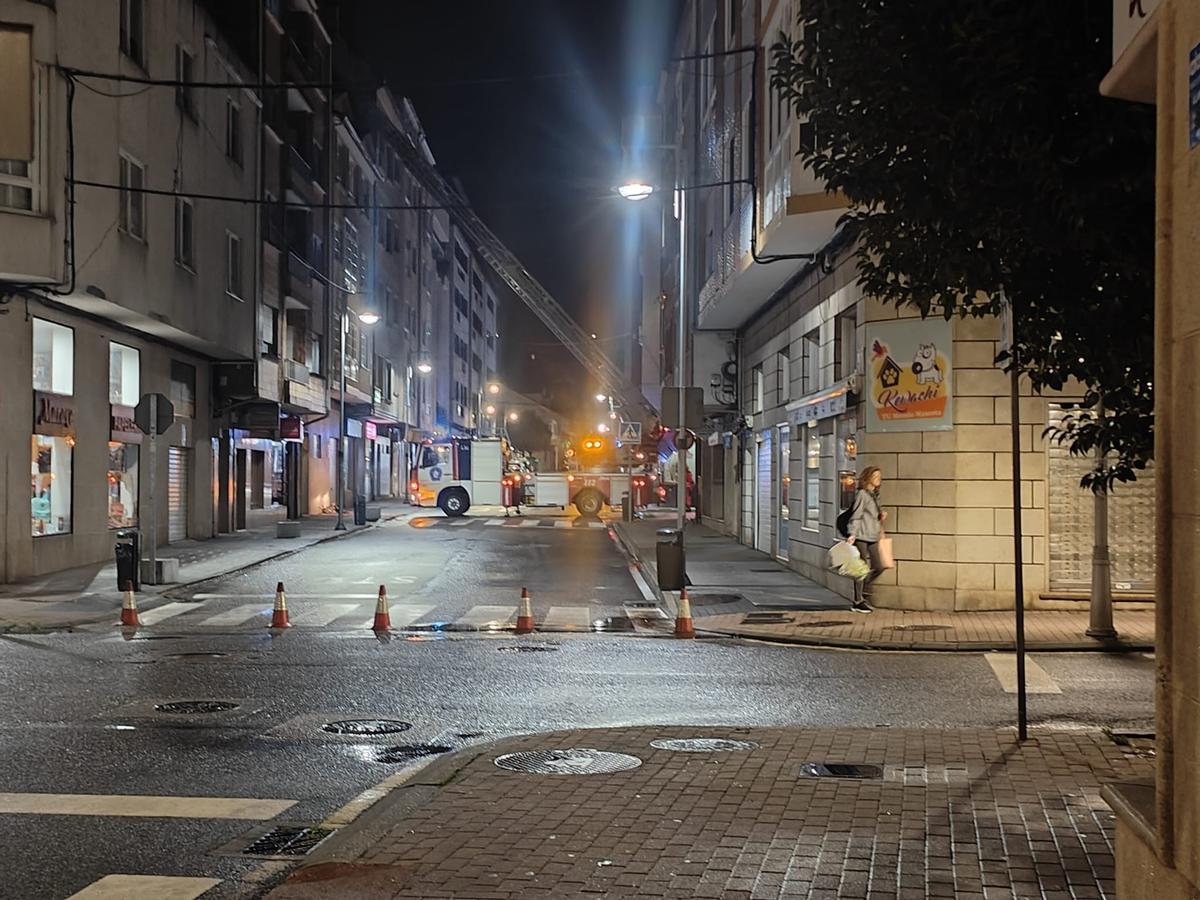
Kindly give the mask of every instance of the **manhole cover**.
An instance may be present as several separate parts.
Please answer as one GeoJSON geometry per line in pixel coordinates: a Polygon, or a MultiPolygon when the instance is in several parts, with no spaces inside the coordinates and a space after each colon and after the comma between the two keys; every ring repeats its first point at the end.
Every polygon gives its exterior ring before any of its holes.
{"type": "Polygon", "coordinates": [[[196,651],[194,652],[183,652],[170,654],[165,658],[178,659],[194,659],[217,658],[225,657],[229,654],[222,652],[206,652],[196,651]]]}
{"type": "Polygon", "coordinates": [[[496,766],[512,771],[533,774],[568,775],[585,775],[608,774],[632,769],[641,765],[641,759],[627,754],[584,748],[525,751],[500,756],[494,760],[496,766]]]}
{"type": "Polygon", "coordinates": [[[553,652],[558,650],[558,647],[543,645],[517,645],[515,646],[506,646],[497,648],[498,652],[507,653],[553,652]]]}
{"type": "Polygon", "coordinates": [[[883,771],[880,766],[864,764],[824,763],[807,763],[801,766],[801,773],[811,777],[821,777],[880,780],[883,776],[883,771]]]}
{"type": "Polygon", "coordinates": [[[693,738],[689,739],[662,739],[651,741],[651,746],[658,749],[680,752],[704,753],[709,752],[732,752],[753,750],[759,746],[756,742],[743,740],[712,738],[693,738]]]}
{"type": "Polygon", "coordinates": [[[375,719],[356,719],[330,722],[320,727],[325,733],[349,735],[361,735],[365,736],[391,734],[404,732],[412,728],[411,724],[397,720],[375,719]]]}
{"type": "Polygon", "coordinates": [[[902,625],[888,626],[888,630],[896,631],[915,632],[936,632],[950,630],[953,626],[941,624],[910,624],[902,625]]]}
{"type": "Polygon", "coordinates": [[[190,715],[199,714],[209,714],[229,711],[238,708],[239,704],[227,701],[209,700],[199,700],[195,701],[181,701],[156,704],[154,709],[159,712],[170,714],[190,715]]]}
{"type": "Polygon", "coordinates": [[[851,620],[818,620],[816,621],[801,621],[797,623],[799,627],[806,629],[813,628],[828,628],[850,626],[854,624],[851,620]]]}
{"type": "Polygon", "coordinates": [[[424,757],[437,755],[450,752],[455,748],[445,745],[417,744],[401,745],[383,748],[376,754],[375,761],[382,763],[404,763],[424,757]]]}
{"type": "Polygon", "coordinates": [[[241,855],[267,857],[304,857],[326,838],[333,833],[334,829],[309,826],[277,826],[254,840],[241,851],[241,855]]]}

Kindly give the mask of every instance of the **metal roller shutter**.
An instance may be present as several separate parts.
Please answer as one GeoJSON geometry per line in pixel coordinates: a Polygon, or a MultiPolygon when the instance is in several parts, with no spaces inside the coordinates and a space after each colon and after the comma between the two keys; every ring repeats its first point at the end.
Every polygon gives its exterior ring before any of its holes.
{"type": "Polygon", "coordinates": [[[772,489],[773,483],[772,460],[772,446],[771,433],[767,430],[761,434],[761,439],[758,445],[758,452],[756,478],[757,500],[756,504],[757,514],[755,546],[761,552],[772,553],[772,489]]]}
{"type": "Polygon", "coordinates": [[[190,479],[191,454],[189,449],[171,446],[168,455],[168,542],[174,542],[187,539],[188,506],[190,479]]]}
{"type": "MultiPolygon", "coordinates": [[[[1093,495],[1078,485],[1093,463],[1087,457],[1071,457],[1067,446],[1050,442],[1049,447],[1048,486],[1050,587],[1052,591],[1078,593],[1090,590],[1093,534],[1093,495]]],[[[1155,581],[1155,477],[1152,463],[1132,484],[1116,484],[1109,498],[1109,536],[1114,591],[1153,592],[1155,581]]],[[[1049,404],[1050,425],[1061,423],[1063,408],[1057,404],[1049,404]]]]}

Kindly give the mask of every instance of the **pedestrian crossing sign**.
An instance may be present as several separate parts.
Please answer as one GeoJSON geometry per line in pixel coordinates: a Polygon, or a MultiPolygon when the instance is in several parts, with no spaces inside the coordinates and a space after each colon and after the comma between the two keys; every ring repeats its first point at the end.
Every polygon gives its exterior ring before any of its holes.
{"type": "Polygon", "coordinates": [[[641,439],[642,425],[640,422],[622,421],[620,425],[620,438],[621,442],[640,443],[641,439]]]}

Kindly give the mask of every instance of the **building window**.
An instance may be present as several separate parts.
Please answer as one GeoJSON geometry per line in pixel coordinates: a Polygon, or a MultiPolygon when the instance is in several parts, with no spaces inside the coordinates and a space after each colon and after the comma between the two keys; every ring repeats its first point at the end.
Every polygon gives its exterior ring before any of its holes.
{"type": "Polygon", "coordinates": [[[142,191],[145,183],[145,168],[133,157],[122,151],[120,155],[120,226],[127,234],[140,240],[145,239],[145,196],[142,191]]]}
{"type": "Polygon", "coordinates": [[[135,526],[137,522],[138,492],[138,465],[139,447],[135,444],[119,442],[108,442],[108,468],[107,479],[108,501],[108,528],[113,529],[135,526]]]}
{"type": "Polygon", "coordinates": [[[277,310],[264,304],[259,308],[260,353],[263,357],[278,358],[277,310]]]}
{"type": "Polygon", "coordinates": [[[16,160],[0,160],[0,208],[34,211],[34,192],[35,184],[32,172],[33,168],[31,162],[16,160]]]}
{"type": "Polygon", "coordinates": [[[143,0],[120,0],[120,49],[134,61],[144,68],[145,63],[144,52],[144,15],[143,0]]]}
{"type": "Polygon", "coordinates": [[[806,449],[804,463],[804,529],[819,529],[820,505],[820,466],[821,444],[815,423],[810,423],[807,430],[806,449]]]}
{"type": "Polygon", "coordinates": [[[857,310],[853,308],[838,315],[835,320],[835,334],[836,346],[835,350],[836,370],[835,376],[838,380],[847,378],[858,369],[857,326],[857,310]]]}
{"type": "Polygon", "coordinates": [[[230,98],[226,99],[226,153],[229,158],[240,165],[242,161],[242,136],[240,112],[240,106],[230,98]]]}
{"type": "Polygon", "coordinates": [[[71,533],[72,494],[72,463],[74,438],[69,436],[55,436],[32,434],[31,500],[32,535],[37,536],[71,533]]]}
{"type": "Polygon", "coordinates": [[[753,368],[752,372],[753,384],[752,389],[753,403],[751,413],[761,413],[764,409],[764,392],[765,388],[763,371],[761,364],[753,368]]]}
{"type": "Polygon", "coordinates": [[[136,406],[140,398],[140,352],[136,349],[121,344],[110,342],[109,403],[127,406],[136,406]]]}
{"type": "Polygon", "coordinates": [[[227,230],[226,235],[226,270],[227,274],[226,287],[226,292],[236,299],[242,299],[242,272],[240,238],[227,230]]]}
{"type": "Polygon", "coordinates": [[[787,350],[782,350],[778,355],[778,381],[779,403],[784,404],[790,400],[791,380],[790,357],[787,350]]]}
{"type": "Polygon", "coordinates": [[[32,321],[33,345],[32,381],[34,390],[63,395],[73,395],[73,332],[71,328],[34,317],[32,321]]]}
{"type": "Polygon", "coordinates": [[[804,390],[806,394],[810,394],[818,390],[820,386],[820,353],[819,330],[815,329],[803,336],[802,343],[803,352],[804,378],[804,390]]]}
{"type": "Polygon", "coordinates": [[[175,262],[189,270],[194,270],[194,240],[193,236],[194,206],[192,201],[182,198],[175,198],[175,262]]]}
{"type": "Polygon", "coordinates": [[[180,83],[176,84],[176,106],[193,120],[197,118],[194,89],[190,84],[194,79],[194,57],[190,51],[182,45],[176,45],[176,81],[180,83]]]}
{"type": "Polygon", "coordinates": [[[175,417],[191,419],[196,417],[195,401],[196,397],[196,370],[194,366],[175,360],[171,360],[170,369],[170,399],[174,407],[175,417]]]}

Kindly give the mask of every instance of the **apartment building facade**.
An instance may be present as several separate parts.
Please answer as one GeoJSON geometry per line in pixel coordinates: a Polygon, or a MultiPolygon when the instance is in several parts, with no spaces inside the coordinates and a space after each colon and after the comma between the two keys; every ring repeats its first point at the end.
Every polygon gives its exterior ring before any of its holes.
{"type": "MultiPolygon", "coordinates": [[[[747,0],[698,0],[686,3],[675,55],[691,59],[664,72],[659,97],[660,143],[678,150],[662,156],[661,183],[683,185],[679,198],[650,208],[656,240],[643,241],[643,372],[659,372],[659,385],[643,385],[648,397],[675,379],[678,298],[685,303],[685,383],[703,389],[706,419],[688,466],[698,473],[697,505],[704,522],[848,596],[852,585],[826,567],[837,515],[851,500],[855,475],[869,464],[881,466],[897,565],[878,582],[876,597],[882,606],[921,609],[1007,608],[1013,605],[1012,495],[1009,378],[993,364],[1001,335],[998,321],[928,322],[864,296],[855,281],[853,236],[839,227],[845,199],[829,193],[797,154],[812,132],[769,85],[768,52],[780,33],[794,30],[797,0],[767,4],[747,0]],[[938,398],[920,417],[902,417],[880,406],[889,385],[904,390],[923,347],[933,344],[938,398]],[[679,217],[685,222],[680,266],[679,217]]],[[[1035,396],[1025,385],[1021,398],[1022,510],[1026,603],[1068,602],[1086,597],[1091,578],[1092,497],[1077,487],[1089,463],[1042,439],[1071,396],[1035,396]]],[[[1119,486],[1110,500],[1110,536],[1118,596],[1149,597],[1154,590],[1153,474],[1150,470],[1135,485],[1119,486]]]]}
{"type": "Polygon", "coordinates": [[[211,403],[211,370],[223,361],[252,358],[254,351],[256,211],[250,206],[192,200],[186,194],[253,196],[259,171],[254,139],[259,108],[254,94],[242,86],[255,80],[199,3],[93,3],[71,0],[50,4],[5,0],[0,9],[5,47],[20,54],[22,77],[5,84],[4,91],[23,110],[4,126],[9,139],[25,137],[0,155],[0,288],[9,314],[0,320],[0,363],[7,385],[3,437],[6,506],[0,529],[0,581],[24,578],[110,558],[116,529],[146,525],[154,502],[160,542],[212,536],[215,529],[212,489],[218,446],[229,438],[211,403]],[[175,421],[159,441],[156,460],[134,423],[132,407],[147,393],[163,394],[173,403],[175,421]],[[177,72],[222,86],[205,92],[142,87],[101,78],[73,77],[61,67],[127,76],[171,78],[177,72]],[[151,498],[147,471],[156,467],[157,490],[151,498]]]}

